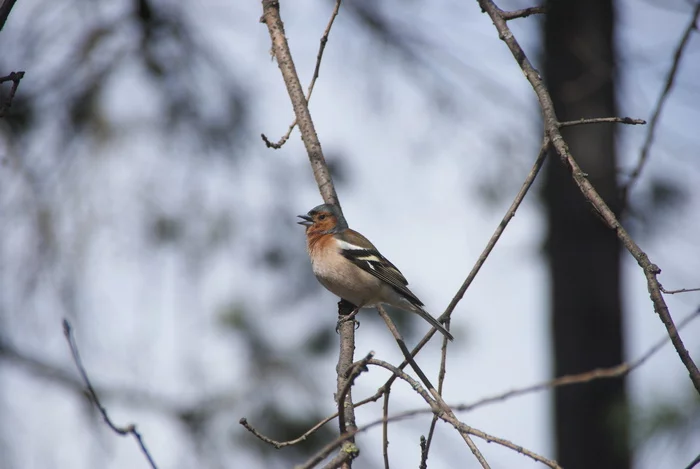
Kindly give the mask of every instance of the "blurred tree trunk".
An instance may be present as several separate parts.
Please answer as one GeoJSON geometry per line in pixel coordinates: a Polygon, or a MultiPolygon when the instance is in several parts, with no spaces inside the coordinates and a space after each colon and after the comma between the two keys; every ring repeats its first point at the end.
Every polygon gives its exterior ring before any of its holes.
{"type": "MultiPolygon", "coordinates": [[[[552,289],[552,329],[554,349],[554,374],[558,376],[616,365],[624,359],[621,298],[620,247],[614,233],[599,220],[573,183],[569,173],[554,154],[550,156],[543,193],[549,222],[547,249],[552,289]]],[[[615,92],[614,8],[612,0],[548,0],[544,26],[544,71],[560,121],[616,115],[615,92]]],[[[630,467],[627,426],[625,378],[596,381],[590,384],[558,388],[554,394],[554,407],[557,459],[566,469],[624,469],[630,467]]],[[[619,214],[621,206],[616,176],[615,127],[609,123],[565,128],[564,135],[575,157],[605,201],[619,214]]]]}

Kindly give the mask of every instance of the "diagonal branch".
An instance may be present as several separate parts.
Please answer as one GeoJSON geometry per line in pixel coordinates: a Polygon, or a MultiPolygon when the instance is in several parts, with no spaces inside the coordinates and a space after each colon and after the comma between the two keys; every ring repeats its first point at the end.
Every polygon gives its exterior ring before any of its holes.
{"type": "MultiPolygon", "coordinates": [[[[459,411],[470,411],[478,407],[539,391],[577,384],[582,384],[601,379],[605,379],[614,378],[626,375],[640,367],[663,347],[669,340],[668,334],[651,347],[635,361],[622,363],[613,367],[596,369],[582,373],[562,376],[548,381],[529,386],[508,391],[489,397],[483,398],[471,404],[453,406],[454,410],[459,411]]],[[[678,327],[679,330],[686,326],[700,315],[700,308],[679,322],[678,327]]]]}
{"type": "Polygon", "coordinates": [[[77,346],[72,333],[72,328],[68,320],[64,319],[63,322],[64,335],[70,348],[74,362],[90,398],[99,411],[108,427],[120,436],[125,436],[132,435],[137,442],[140,448],[150,465],[152,469],[158,469],[141,436],[134,424],[129,424],[123,427],[117,426],[110,418],[105,408],[101,403],[96,392],[91,383],[81,360],[77,346]]]}
{"type": "Polygon", "coordinates": [[[663,296],[657,276],[662,271],[656,264],[652,263],[647,255],[636,243],[620,223],[615,215],[589,181],[571,154],[565,141],[560,132],[559,124],[551,97],[539,73],[534,68],[510,30],[498,7],[490,0],[477,0],[483,11],[487,12],[499,34],[500,39],[505,42],[536,94],[542,111],[545,130],[562,162],[571,173],[574,181],[585,198],[591,203],[608,227],[616,232],[617,237],[634,258],[643,271],[647,281],[647,287],[655,310],[663,323],[680,359],[688,370],[689,376],[698,393],[700,394],[700,371],[690,356],[677,330],[663,296]]]}
{"type": "Polygon", "coordinates": [[[16,2],[16,0],[0,0],[0,32],[5,25],[10,13],[16,2]]]}
{"type": "Polygon", "coordinates": [[[654,134],[664,105],[674,84],[679,64],[692,32],[697,29],[697,22],[700,15],[700,1],[698,1],[691,16],[691,19],[684,32],[680,42],[674,54],[674,60],[666,78],[665,86],[656,104],[642,148],[638,162],[631,174],[629,179],[622,191],[622,198],[623,204],[626,204],[629,192],[637,181],[648,159],[649,152],[654,140],[654,134]]]}
{"type": "MultiPolygon", "coordinates": [[[[320,40],[319,50],[313,76],[309,85],[306,96],[307,104],[310,99],[317,79],[319,76],[320,67],[323,55],[329,35],[330,30],[339,11],[341,0],[336,0],[335,6],[325,30],[320,40]]],[[[261,137],[269,149],[270,148],[279,149],[284,145],[289,138],[294,128],[297,124],[297,120],[296,117],[285,133],[278,142],[271,142],[265,134],[261,134],[261,137]]]]}
{"type": "Polygon", "coordinates": [[[11,106],[18,87],[21,81],[25,74],[25,71],[13,72],[6,76],[0,78],[0,84],[8,81],[12,81],[12,86],[8,95],[4,102],[0,106],[0,118],[4,117],[7,111],[11,106]]]}
{"type": "Polygon", "coordinates": [[[546,7],[542,6],[532,7],[511,11],[505,11],[501,10],[501,13],[506,21],[521,18],[526,18],[532,15],[537,14],[546,14],[546,7]]]}
{"type": "MultiPolygon", "coordinates": [[[[441,410],[434,415],[446,414],[456,419],[455,415],[447,403],[446,403],[422,370],[417,364],[406,346],[403,338],[389,316],[380,304],[377,308],[380,315],[387,325],[392,333],[404,356],[409,363],[411,367],[418,376],[430,393],[435,401],[437,406],[441,410]]],[[[482,454],[470,437],[468,432],[457,429],[471,451],[484,469],[489,469],[490,467],[482,454]]],[[[428,403],[433,407],[430,400],[427,399],[428,403]]],[[[416,383],[411,383],[414,388],[416,383]]]]}
{"type": "Polygon", "coordinates": [[[272,43],[272,52],[279,67],[291,100],[304,145],[305,145],[315,178],[324,202],[339,205],[338,199],[309,110],[291,54],[280,15],[280,8],[278,0],[262,0],[263,14],[261,20],[268,28],[272,43]]]}

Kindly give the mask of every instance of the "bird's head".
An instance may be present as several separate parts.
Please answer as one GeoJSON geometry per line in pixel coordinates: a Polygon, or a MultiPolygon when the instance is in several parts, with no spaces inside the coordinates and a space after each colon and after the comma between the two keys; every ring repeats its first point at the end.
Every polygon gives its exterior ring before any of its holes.
{"type": "Polygon", "coordinates": [[[323,204],[312,209],[305,215],[298,215],[302,220],[298,224],[305,226],[307,234],[312,233],[319,233],[321,234],[342,232],[348,228],[347,222],[346,222],[339,206],[331,204],[323,204]]]}

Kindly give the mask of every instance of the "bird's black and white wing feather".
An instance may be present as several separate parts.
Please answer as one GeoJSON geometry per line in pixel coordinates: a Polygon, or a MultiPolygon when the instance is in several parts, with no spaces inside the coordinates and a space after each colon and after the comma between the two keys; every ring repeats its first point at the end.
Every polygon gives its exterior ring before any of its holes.
{"type": "Polygon", "coordinates": [[[379,253],[369,240],[360,234],[352,230],[346,230],[339,235],[338,239],[341,250],[341,254],[346,258],[365,271],[385,282],[391,286],[411,303],[420,308],[423,304],[407,287],[408,283],[404,276],[392,263],[379,253]]]}

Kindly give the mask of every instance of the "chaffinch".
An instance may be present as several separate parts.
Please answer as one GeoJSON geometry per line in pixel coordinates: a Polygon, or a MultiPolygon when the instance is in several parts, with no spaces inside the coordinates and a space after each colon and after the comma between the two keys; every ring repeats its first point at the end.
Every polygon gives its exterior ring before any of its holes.
{"type": "Polygon", "coordinates": [[[326,289],[359,308],[387,304],[405,310],[415,312],[452,341],[454,337],[433,317],[423,309],[423,303],[407,288],[408,282],[398,269],[380,253],[370,241],[358,232],[350,229],[339,207],[331,204],[323,204],[312,209],[305,215],[298,215],[303,220],[298,223],[306,227],[307,248],[315,276],[326,289]]]}

